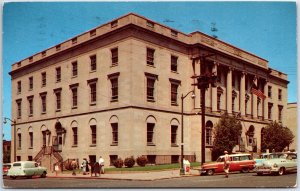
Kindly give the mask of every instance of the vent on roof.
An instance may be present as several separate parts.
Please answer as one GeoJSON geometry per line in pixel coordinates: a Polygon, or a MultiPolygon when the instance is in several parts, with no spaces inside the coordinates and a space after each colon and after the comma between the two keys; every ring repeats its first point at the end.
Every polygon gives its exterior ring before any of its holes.
{"type": "Polygon", "coordinates": [[[77,37],[76,37],[72,39],[72,44],[76,44],[77,42],[77,37]]]}
{"type": "Polygon", "coordinates": [[[171,35],[175,37],[179,36],[178,35],[178,32],[173,30],[171,30],[171,35]]]}
{"type": "Polygon", "coordinates": [[[112,21],[111,24],[111,28],[113,28],[117,26],[118,24],[118,20],[114,20],[116,21],[112,21]]]}
{"type": "Polygon", "coordinates": [[[32,62],[33,61],[33,57],[31,57],[33,56],[29,57],[29,62],[32,62]]]}
{"type": "Polygon", "coordinates": [[[154,28],[154,23],[150,21],[147,21],[147,26],[153,28],[154,28]]]}
{"type": "Polygon", "coordinates": [[[97,35],[96,34],[96,29],[91,31],[90,32],[90,37],[97,35]]]}
{"type": "Polygon", "coordinates": [[[57,45],[56,47],[56,51],[62,50],[61,49],[61,45],[57,45]]]}
{"type": "Polygon", "coordinates": [[[17,67],[20,67],[21,66],[21,62],[18,62],[17,65],[17,67]]]}
{"type": "Polygon", "coordinates": [[[46,51],[43,51],[42,53],[42,57],[45,57],[46,55],[46,51]]]}

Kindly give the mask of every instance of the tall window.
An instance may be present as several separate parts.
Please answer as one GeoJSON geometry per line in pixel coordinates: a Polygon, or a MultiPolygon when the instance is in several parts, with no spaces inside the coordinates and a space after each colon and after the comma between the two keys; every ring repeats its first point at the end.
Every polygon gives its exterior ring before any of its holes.
{"type": "Polygon", "coordinates": [[[280,89],[278,89],[278,100],[282,100],[282,90],[280,89]]]}
{"type": "Polygon", "coordinates": [[[113,48],[115,49],[111,49],[112,61],[112,65],[117,65],[118,63],[118,48],[113,48]]]}
{"type": "Polygon", "coordinates": [[[72,93],[72,107],[75,108],[77,107],[78,103],[77,104],[78,100],[77,102],[78,96],[78,91],[77,93],[78,89],[79,88],[75,87],[71,89],[72,93]]]}
{"type": "Polygon", "coordinates": [[[95,105],[97,100],[97,82],[98,78],[95,78],[87,81],[90,87],[90,105],[95,105]]]}
{"type": "Polygon", "coordinates": [[[30,143],[29,144],[29,148],[33,148],[33,132],[29,132],[29,137],[30,143]]]}
{"type": "Polygon", "coordinates": [[[118,123],[111,123],[112,131],[112,144],[114,145],[118,144],[118,123]]]}
{"type": "Polygon", "coordinates": [[[176,145],[177,143],[177,134],[178,126],[176,125],[171,125],[171,143],[172,145],[176,145]]]}
{"type": "Polygon", "coordinates": [[[42,75],[42,87],[46,86],[46,72],[44,72],[40,75],[42,75]]]}
{"type": "Polygon", "coordinates": [[[179,80],[171,79],[170,77],[169,81],[170,79],[171,87],[171,105],[177,105],[177,101],[178,87],[179,86],[181,82],[179,80]]]}
{"type": "Polygon", "coordinates": [[[91,130],[91,135],[92,145],[95,145],[96,143],[96,125],[92,125],[90,126],[91,130]]]}
{"type": "Polygon", "coordinates": [[[147,48],[147,65],[155,66],[154,65],[154,54],[155,50],[150,48],[147,48]]]}
{"type": "Polygon", "coordinates": [[[232,112],[236,111],[235,110],[235,97],[232,96],[232,112]]]}
{"type": "Polygon", "coordinates": [[[61,67],[57,67],[56,70],[56,82],[60,82],[61,80],[61,67]]]}
{"type": "Polygon", "coordinates": [[[32,90],[33,88],[33,77],[29,77],[29,90],[32,90]]]}
{"type": "Polygon", "coordinates": [[[206,142],[206,145],[211,146],[212,144],[212,131],[213,125],[211,121],[207,121],[206,124],[206,128],[205,132],[206,140],[205,138],[206,142]]]}
{"type": "Polygon", "coordinates": [[[153,123],[147,123],[147,144],[149,145],[153,144],[154,129],[155,124],[153,123]]]}
{"type": "Polygon", "coordinates": [[[73,132],[73,146],[76,146],[78,143],[78,136],[77,127],[74,127],[72,128],[73,132]]]}
{"type": "Polygon", "coordinates": [[[31,116],[33,115],[33,96],[29,96],[31,97],[28,97],[28,101],[29,111],[28,115],[31,116]]]}
{"type": "Polygon", "coordinates": [[[90,56],[90,63],[91,71],[96,71],[96,66],[97,68],[96,61],[96,55],[92,55],[94,56],[90,56]]]}
{"type": "Polygon", "coordinates": [[[154,89],[155,79],[149,78],[147,78],[147,100],[154,100],[154,89]]]}
{"type": "Polygon", "coordinates": [[[171,71],[176,72],[177,72],[177,63],[178,57],[174,56],[171,56],[171,71]]]}
{"type": "Polygon", "coordinates": [[[111,87],[112,95],[111,100],[113,101],[118,100],[118,78],[115,78],[111,79],[111,87]]]}
{"type": "Polygon", "coordinates": [[[45,147],[46,143],[46,131],[42,131],[42,136],[43,144],[45,147]]]}
{"type": "Polygon", "coordinates": [[[46,112],[46,94],[44,93],[39,95],[41,96],[41,108],[42,114],[45,114],[46,112]]]}
{"type": "Polygon", "coordinates": [[[22,88],[21,83],[21,81],[18,81],[17,84],[17,93],[20,94],[21,92],[21,86],[22,88]]]}
{"type": "Polygon", "coordinates": [[[78,75],[78,66],[77,61],[73,62],[72,63],[72,77],[74,77],[78,75]]]}
{"type": "Polygon", "coordinates": [[[55,92],[56,98],[56,111],[60,111],[61,109],[61,91],[57,91],[55,92]]]}
{"type": "Polygon", "coordinates": [[[232,87],[234,90],[235,86],[235,77],[236,79],[235,75],[236,76],[233,72],[232,75],[232,87]]]}
{"type": "Polygon", "coordinates": [[[268,97],[271,98],[272,96],[272,86],[268,86],[268,97]]]}
{"type": "Polygon", "coordinates": [[[279,105],[278,108],[278,120],[281,121],[282,121],[282,114],[283,106],[279,105]]]}
{"type": "Polygon", "coordinates": [[[21,141],[22,136],[21,138],[21,133],[18,133],[18,146],[19,150],[21,147],[21,143],[22,139],[21,141]]]}
{"type": "Polygon", "coordinates": [[[272,110],[273,104],[272,103],[268,103],[268,119],[272,119],[272,110]]]}
{"type": "Polygon", "coordinates": [[[219,92],[217,95],[217,109],[218,111],[221,110],[221,95],[219,92]]]}
{"type": "Polygon", "coordinates": [[[22,100],[20,99],[16,101],[17,103],[17,118],[20,119],[22,115],[22,109],[21,111],[22,107],[22,100]]]}

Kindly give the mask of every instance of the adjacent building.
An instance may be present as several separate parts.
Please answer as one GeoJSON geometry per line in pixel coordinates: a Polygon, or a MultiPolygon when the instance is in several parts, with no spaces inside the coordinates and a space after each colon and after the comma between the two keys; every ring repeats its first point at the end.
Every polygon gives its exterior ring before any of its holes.
{"type": "Polygon", "coordinates": [[[111,165],[111,161],[119,157],[123,158],[144,155],[148,157],[149,162],[158,164],[178,162],[180,158],[181,132],[181,96],[193,90],[197,96],[193,99],[189,96],[184,99],[184,156],[191,161],[201,161],[201,124],[200,91],[193,85],[197,80],[191,77],[208,72],[217,74],[218,80],[217,87],[209,86],[206,92],[206,133],[206,160],[210,160],[213,140],[213,129],[222,114],[226,112],[231,115],[240,115],[243,127],[241,136],[235,151],[260,152],[262,131],[269,122],[276,120],[286,125],[287,97],[287,75],[270,68],[268,61],[220,40],[197,31],[189,34],[184,33],[160,24],[138,15],[130,13],[33,55],[12,65],[11,77],[12,81],[12,118],[16,120],[16,138],[17,160],[33,159],[50,166],[72,159],[84,159],[97,160],[100,156],[104,157],[107,166],[111,165]],[[263,93],[267,98],[251,93],[252,86],[263,93]]]}
{"type": "Polygon", "coordinates": [[[295,137],[293,143],[289,146],[289,150],[293,150],[297,151],[297,141],[298,143],[297,135],[297,131],[298,123],[297,118],[298,120],[297,114],[298,116],[297,107],[297,103],[295,102],[293,103],[288,103],[287,106],[287,111],[288,115],[286,116],[287,120],[286,126],[290,129],[295,137]]]}

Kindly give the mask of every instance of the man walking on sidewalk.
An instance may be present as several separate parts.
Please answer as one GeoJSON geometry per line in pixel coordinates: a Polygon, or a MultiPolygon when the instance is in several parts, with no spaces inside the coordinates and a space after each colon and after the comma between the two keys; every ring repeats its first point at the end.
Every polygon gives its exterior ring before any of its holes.
{"type": "Polygon", "coordinates": [[[226,173],[225,177],[228,178],[229,172],[230,162],[230,158],[227,151],[224,151],[225,156],[224,157],[224,172],[226,173]]]}

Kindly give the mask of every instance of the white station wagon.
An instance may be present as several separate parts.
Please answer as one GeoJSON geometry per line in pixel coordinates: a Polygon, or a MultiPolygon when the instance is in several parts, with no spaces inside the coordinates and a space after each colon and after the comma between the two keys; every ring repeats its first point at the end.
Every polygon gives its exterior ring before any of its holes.
{"type": "Polygon", "coordinates": [[[264,161],[261,163],[255,165],[255,169],[253,170],[258,174],[256,175],[269,174],[273,174],[282,175],[286,173],[287,172],[293,171],[297,171],[297,154],[293,153],[281,153],[278,158],[268,159],[264,161]]]}
{"type": "Polygon", "coordinates": [[[39,166],[36,162],[32,161],[19,161],[13,163],[7,174],[10,178],[14,179],[17,177],[25,177],[32,178],[32,176],[39,176],[43,178],[45,178],[47,173],[47,168],[39,166]]]}

